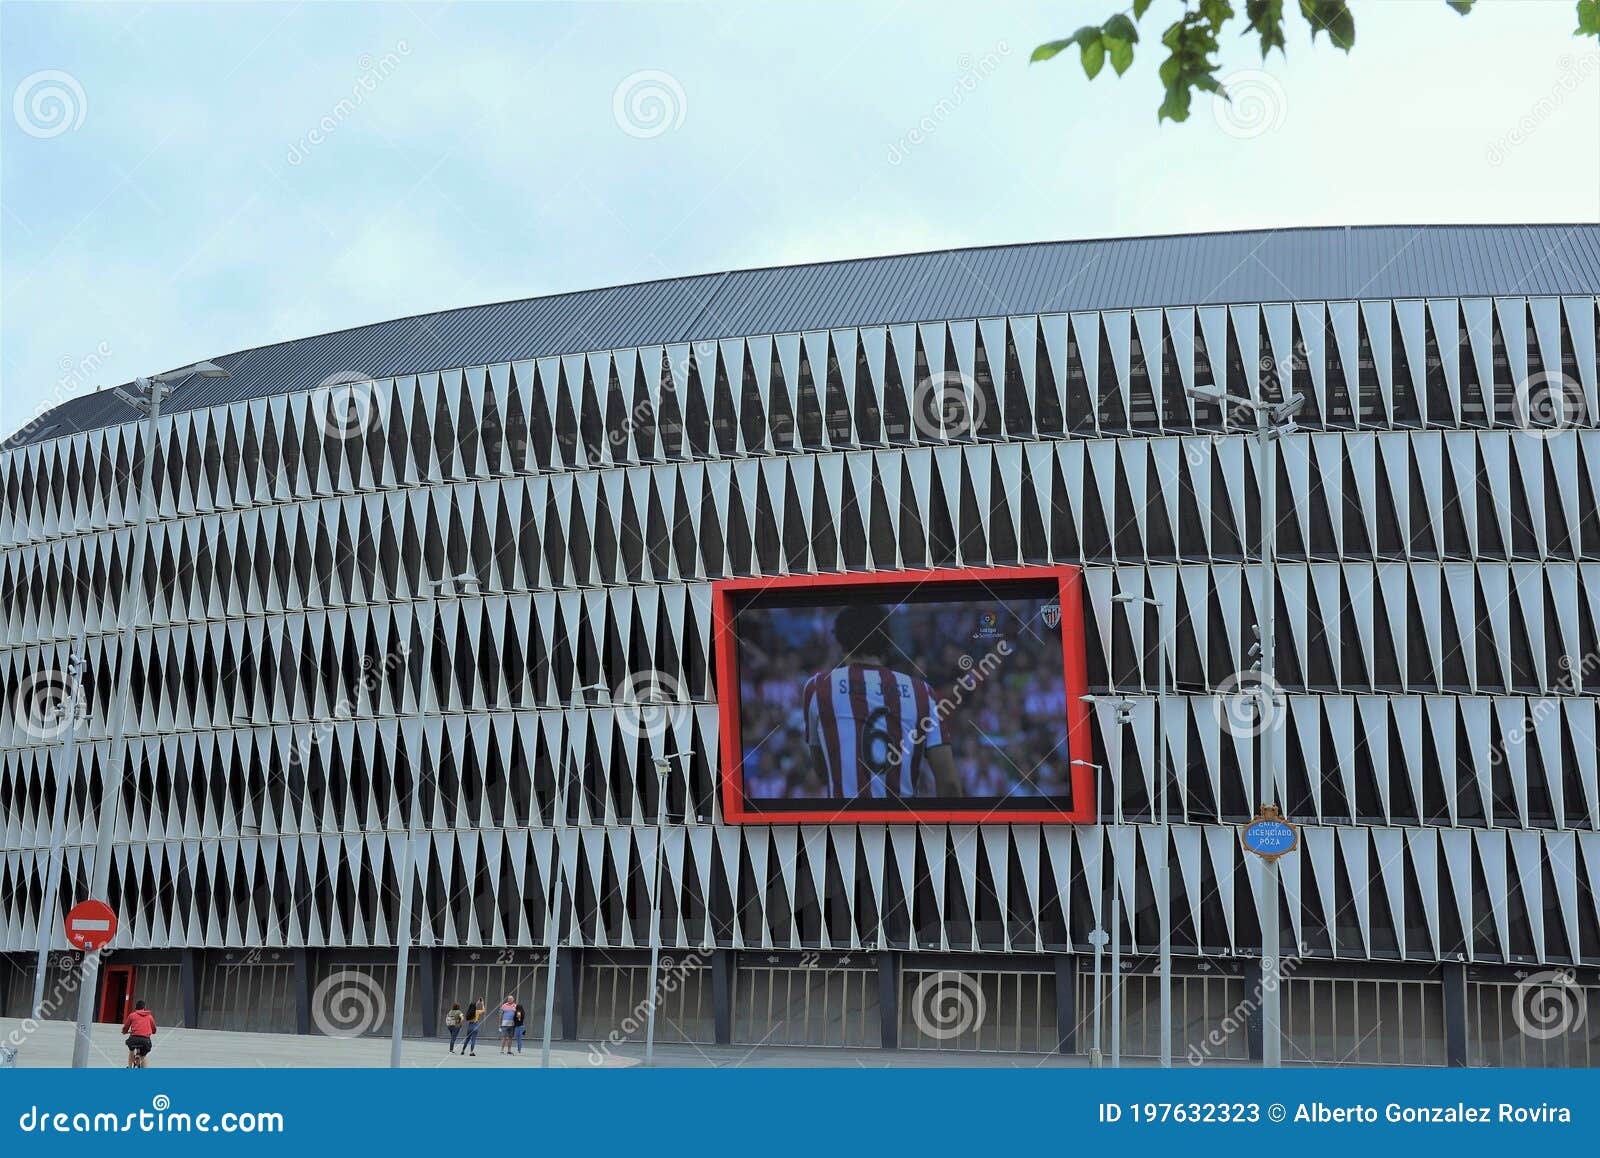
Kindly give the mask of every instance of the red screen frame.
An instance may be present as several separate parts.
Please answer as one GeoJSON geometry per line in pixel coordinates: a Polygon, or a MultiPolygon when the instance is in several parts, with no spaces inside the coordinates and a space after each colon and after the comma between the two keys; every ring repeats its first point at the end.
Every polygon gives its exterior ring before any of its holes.
{"type": "Polygon", "coordinates": [[[1074,566],[1021,566],[974,569],[954,568],[728,579],[712,584],[712,613],[720,727],[720,760],[723,818],[729,824],[847,823],[867,822],[896,823],[938,822],[1083,824],[1098,821],[1097,788],[1092,768],[1074,764],[1071,771],[1073,809],[995,809],[979,804],[970,809],[845,809],[822,807],[810,810],[759,811],[747,808],[742,779],[742,742],[739,717],[739,675],[733,604],[735,596],[800,588],[851,588],[866,591],[875,588],[1056,579],[1059,592],[1067,706],[1068,752],[1070,760],[1092,761],[1090,711],[1082,697],[1088,692],[1081,568],[1074,566]]]}

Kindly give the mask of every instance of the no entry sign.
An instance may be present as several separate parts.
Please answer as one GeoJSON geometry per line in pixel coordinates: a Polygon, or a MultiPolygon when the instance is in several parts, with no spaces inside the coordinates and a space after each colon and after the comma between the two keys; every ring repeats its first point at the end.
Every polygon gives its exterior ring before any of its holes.
{"type": "Polygon", "coordinates": [[[65,923],[67,939],[74,947],[86,951],[94,951],[102,948],[114,939],[117,929],[117,920],[114,911],[106,904],[97,900],[87,900],[76,905],[66,914],[65,923]]]}

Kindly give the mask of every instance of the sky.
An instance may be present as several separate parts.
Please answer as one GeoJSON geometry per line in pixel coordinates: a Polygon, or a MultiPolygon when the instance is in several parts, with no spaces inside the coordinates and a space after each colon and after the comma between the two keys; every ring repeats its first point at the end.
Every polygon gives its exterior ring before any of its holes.
{"type": "Polygon", "coordinates": [[[1573,0],[1484,0],[1464,19],[1439,0],[1355,0],[1358,43],[1347,57],[1292,18],[1288,53],[1263,62],[1253,41],[1229,36],[1223,45],[1233,104],[1198,95],[1190,122],[1157,124],[1159,32],[1178,0],[1155,0],[1133,69],[1088,82],[1073,54],[1030,66],[1033,46],[1109,16],[1121,1],[669,4],[32,4],[5,2],[0,16],[0,433],[9,433],[65,397],[235,350],[438,309],[725,269],[994,243],[1319,224],[1600,221],[1600,49],[1574,36],[1573,0]]]}

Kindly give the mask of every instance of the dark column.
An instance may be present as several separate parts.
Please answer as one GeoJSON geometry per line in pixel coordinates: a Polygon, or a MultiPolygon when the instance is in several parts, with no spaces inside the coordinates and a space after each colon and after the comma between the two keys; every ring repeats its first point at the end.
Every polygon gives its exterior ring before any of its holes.
{"type": "Polygon", "coordinates": [[[1260,1062],[1263,1058],[1264,1040],[1261,1001],[1264,994],[1262,969],[1259,961],[1251,961],[1246,967],[1242,975],[1250,1008],[1246,1030],[1249,1059],[1260,1062]]]}
{"type": "Polygon", "coordinates": [[[717,1044],[730,1044],[732,1040],[732,1013],[734,978],[737,960],[732,950],[718,950],[713,953],[711,962],[714,1011],[714,1036],[717,1044]]]}
{"type": "MultiPolygon", "coordinates": [[[[22,988],[18,983],[19,968],[13,961],[9,954],[0,954],[0,1016],[12,1016],[13,1012],[10,1008],[10,998],[13,991],[22,988]]],[[[27,999],[23,999],[24,1005],[27,999]]]]}
{"type": "Polygon", "coordinates": [[[578,1037],[578,980],[581,967],[583,949],[570,948],[558,955],[556,982],[556,998],[562,1026],[562,1040],[576,1041],[578,1037]]]}
{"type": "Polygon", "coordinates": [[[292,953],[292,974],[295,1002],[295,1032],[304,1035],[311,1034],[311,966],[309,950],[296,948],[292,953]]]}
{"type": "Polygon", "coordinates": [[[1442,968],[1447,1064],[1451,1067],[1464,1067],[1468,1064],[1467,1015],[1467,982],[1465,965],[1458,963],[1446,963],[1442,968]]]}
{"type": "Polygon", "coordinates": [[[420,1033],[423,1037],[430,1038],[437,1036],[439,1011],[442,1001],[443,949],[423,948],[419,950],[418,968],[419,974],[419,1001],[421,1013],[420,1033]]]}
{"type": "Polygon", "coordinates": [[[878,954],[881,1032],[883,1049],[898,1049],[898,1031],[900,988],[900,957],[896,952],[885,951],[878,954]]]}
{"type": "Polygon", "coordinates": [[[1055,957],[1055,991],[1057,1015],[1058,1052],[1068,1054],[1077,1053],[1077,958],[1069,953],[1055,957]]]}
{"type": "Polygon", "coordinates": [[[200,951],[193,949],[182,949],[180,959],[180,991],[182,1022],[185,1027],[192,1029],[199,1028],[200,980],[202,959],[200,951]]]}
{"type": "MultiPolygon", "coordinates": [[[[11,995],[22,988],[18,978],[21,971],[11,958],[10,953],[0,953],[0,1017],[11,1017],[11,995]]],[[[27,998],[22,998],[22,1004],[27,1004],[27,998]]],[[[35,1012],[29,1009],[29,1014],[35,1012]]]]}

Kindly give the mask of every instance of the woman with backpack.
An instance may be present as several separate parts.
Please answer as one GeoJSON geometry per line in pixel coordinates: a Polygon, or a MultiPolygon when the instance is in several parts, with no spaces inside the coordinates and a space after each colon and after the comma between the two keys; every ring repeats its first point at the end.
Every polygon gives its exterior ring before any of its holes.
{"type": "Polygon", "coordinates": [[[445,1016],[445,1025],[449,1033],[450,1039],[449,1052],[454,1053],[458,1037],[465,1019],[465,1015],[461,1008],[459,1002],[454,1002],[445,1016]]]}

